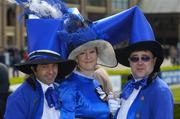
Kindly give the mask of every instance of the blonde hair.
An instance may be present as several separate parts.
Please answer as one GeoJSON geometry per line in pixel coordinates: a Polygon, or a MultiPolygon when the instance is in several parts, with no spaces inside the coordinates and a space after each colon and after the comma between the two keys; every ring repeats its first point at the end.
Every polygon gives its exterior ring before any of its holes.
{"type": "Polygon", "coordinates": [[[107,93],[108,94],[111,92],[113,92],[112,85],[110,81],[109,76],[105,69],[101,68],[102,67],[97,67],[97,68],[94,73],[94,75],[97,81],[102,85],[103,91],[107,93]]]}

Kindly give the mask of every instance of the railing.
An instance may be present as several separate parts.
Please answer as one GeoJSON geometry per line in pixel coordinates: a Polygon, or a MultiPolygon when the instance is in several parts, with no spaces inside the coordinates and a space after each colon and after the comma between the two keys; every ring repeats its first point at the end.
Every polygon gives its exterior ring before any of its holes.
{"type": "Polygon", "coordinates": [[[179,114],[180,110],[180,102],[175,102],[174,105],[174,119],[180,119],[180,112],[179,114]]]}
{"type": "MultiPolygon", "coordinates": [[[[122,91],[121,90],[122,85],[123,85],[127,82],[127,78],[130,73],[130,69],[116,70],[108,69],[107,71],[110,76],[111,82],[113,86],[114,90],[118,91],[122,91]]],[[[178,84],[180,84],[180,66],[164,66],[166,67],[161,67],[161,73],[160,75],[165,82],[169,85],[178,84]]]]}

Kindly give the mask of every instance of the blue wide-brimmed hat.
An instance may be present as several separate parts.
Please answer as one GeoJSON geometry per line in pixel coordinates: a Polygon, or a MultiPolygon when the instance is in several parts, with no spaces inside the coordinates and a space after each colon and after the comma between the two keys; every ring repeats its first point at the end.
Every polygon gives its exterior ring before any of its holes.
{"type": "Polygon", "coordinates": [[[39,64],[45,64],[54,63],[58,63],[59,65],[59,76],[62,77],[63,77],[71,73],[75,67],[76,66],[76,62],[72,60],[66,60],[63,58],[62,57],[60,53],[61,52],[60,43],[58,39],[58,35],[57,32],[60,27],[62,23],[62,20],[60,19],[28,19],[26,22],[26,27],[28,42],[28,55],[29,57],[27,61],[23,63],[17,64],[15,65],[17,69],[27,74],[32,74],[31,66],[39,64]]]}
{"type": "Polygon", "coordinates": [[[130,38],[131,37],[130,32],[132,25],[133,20],[135,16],[136,10],[139,9],[137,6],[134,6],[134,7],[127,9],[111,16],[93,22],[93,26],[92,26],[96,33],[103,39],[111,43],[113,46],[119,44],[124,41],[128,41],[130,38]]]}
{"type": "Polygon", "coordinates": [[[61,43],[61,45],[63,57],[70,59],[75,60],[77,55],[78,55],[85,50],[91,48],[96,48],[97,50],[98,55],[97,64],[109,67],[113,67],[117,66],[117,61],[115,55],[114,50],[111,44],[107,41],[103,39],[101,39],[100,35],[95,31],[92,24],[88,24],[78,12],[76,8],[76,14],[69,14],[64,20],[64,31],[59,31],[59,39],[61,43]]]}
{"type": "Polygon", "coordinates": [[[164,59],[163,50],[159,42],[155,40],[154,33],[149,23],[143,13],[140,9],[140,8],[136,6],[132,8],[131,7],[130,11],[133,11],[132,19],[127,26],[125,24],[124,29],[122,26],[122,30],[119,33],[124,33],[122,31],[126,32],[127,36],[126,34],[123,38],[123,34],[121,36],[122,39],[126,38],[128,40],[129,44],[128,46],[115,49],[116,57],[119,63],[128,67],[130,66],[129,63],[128,59],[130,55],[133,51],[137,51],[148,50],[152,52],[155,57],[157,57],[157,58],[154,70],[158,71],[164,59]]]}

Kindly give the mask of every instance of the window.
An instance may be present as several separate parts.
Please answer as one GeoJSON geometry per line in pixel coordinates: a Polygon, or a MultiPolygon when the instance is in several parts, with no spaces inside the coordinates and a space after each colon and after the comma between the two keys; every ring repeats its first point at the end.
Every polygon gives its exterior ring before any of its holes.
{"type": "Polygon", "coordinates": [[[14,45],[14,37],[12,36],[7,36],[7,40],[6,45],[10,47],[13,47],[14,45]]]}
{"type": "Polygon", "coordinates": [[[127,9],[129,6],[129,0],[112,0],[112,8],[117,9],[127,9]]]}
{"type": "Polygon", "coordinates": [[[15,6],[12,6],[8,8],[7,11],[7,26],[15,26],[16,17],[15,16],[15,6]]]}
{"type": "Polygon", "coordinates": [[[87,0],[87,4],[89,5],[96,6],[106,6],[106,4],[107,0],[87,0]]]}
{"type": "Polygon", "coordinates": [[[80,0],[64,0],[64,2],[68,4],[68,3],[73,4],[80,4],[80,0]]]}
{"type": "Polygon", "coordinates": [[[98,13],[88,13],[88,19],[91,21],[95,21],[101,19],[105,17],[105,14],[100,13],[102,14],[98,13]]]}

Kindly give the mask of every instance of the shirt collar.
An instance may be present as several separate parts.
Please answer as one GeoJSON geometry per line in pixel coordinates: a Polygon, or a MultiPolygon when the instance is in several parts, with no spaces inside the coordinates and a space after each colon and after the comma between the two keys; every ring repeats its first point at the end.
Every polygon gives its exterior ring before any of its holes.
{"type": "Polygon", "coordinates": [[[42,88],[43,92],[44,94],[49,87],[54,87],[53,84],[48,85],[44,83],[37,79],[37,80],[40,84],[42,88]]]}
{"type": "Polygon", "coordinates": [[[74,71],[74,73],[81,76],[86,77],[90,79],[94,79],[95,77],[85,75],[78,71],[74,71]]]}

